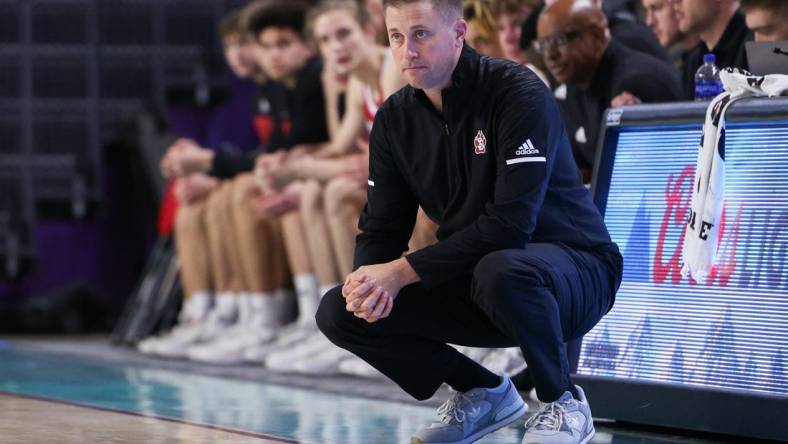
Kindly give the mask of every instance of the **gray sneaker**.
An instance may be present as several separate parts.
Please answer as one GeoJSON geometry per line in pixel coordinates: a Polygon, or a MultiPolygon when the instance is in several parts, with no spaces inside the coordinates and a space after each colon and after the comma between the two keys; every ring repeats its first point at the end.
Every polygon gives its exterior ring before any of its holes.
{"type": "Polygon", "coordinates": [[[508,377],[504,375],[500,386],[494,389],[476,388],[463,393],[459,392],[454,393],[451,398],[438,409],[440,422],[432,424],[416,433],[411,439],[411,444],[469,444],[494,431],[507,425],[521,417],[527,411],[527,406],[508,377]]]}
{"type": "Polygon", "coordinates": [[[595,433],[594,426],[589,404],[583,391],[579,386],[575,386],[580,398],[576,400],[568,390],[558,400],[551,403],[544,404],[540,410],[525,423],[525,434],[521,444],[584,444],[591,440],[595,433]]]}

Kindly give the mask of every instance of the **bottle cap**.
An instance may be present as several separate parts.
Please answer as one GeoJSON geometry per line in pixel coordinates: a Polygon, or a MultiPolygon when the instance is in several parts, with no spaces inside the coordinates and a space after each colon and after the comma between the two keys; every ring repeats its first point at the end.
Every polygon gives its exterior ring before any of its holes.
{"type": "Polygon", "coordinates": [[[706,64],[712,64],[716,62],[716,58],[715,54],[711,53],[706,53],[708,54],[704,54],[703,58],[703,62],[706,64]]]}

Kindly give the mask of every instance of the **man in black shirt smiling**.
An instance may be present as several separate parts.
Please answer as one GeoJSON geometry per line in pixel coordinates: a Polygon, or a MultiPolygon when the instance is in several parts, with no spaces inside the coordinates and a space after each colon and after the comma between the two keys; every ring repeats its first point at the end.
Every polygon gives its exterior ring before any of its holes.
{"type": "Polygon", "coordinates": [[[520,346],[533,373],[538,396],[548,404],[527,423],[526,442],[581,442],[593,435],[593,421],[582,389],[572,384],[563,343],[588,332],[611,307],[623,268],[620,255],[579,176],[552,92],[528,69],[510,62],[481,56],[463,43],[466,29],[460,0],[390,0],[386,7],[386,20],[393,55],[410,84],[393,95],[378,111],[371,137],[368,202],[360,218],[353,274],[323,297],[317,316],[318,326],[332,342],[358,355],[418,399],[427,399],[444,381],[457,391],[440,410],[441,422],[415,433],[411,443],[468,443],[519,418],[526,409],[509,378],[496,375],[455,350],[448,343],[480,347],[520,346]],[[439,226],[439,242],[403,257],[419,205],[439,226]]]}

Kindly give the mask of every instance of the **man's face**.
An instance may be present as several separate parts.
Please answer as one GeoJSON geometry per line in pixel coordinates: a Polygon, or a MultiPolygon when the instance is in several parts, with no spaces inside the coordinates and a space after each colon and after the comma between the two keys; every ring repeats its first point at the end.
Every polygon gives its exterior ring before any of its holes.
{"type": "Polygon", "coordinates": [[[714,19],[719,10],[719,3],[716,1],[702,0],[675,0],[673,4],[679,30],[685,34],[697,34],[708,28],[714,19]]]}
{"type": "Polygon", "coordinates": [[[654,33],[663,47],[667,48],[678,42],[681,36],[671,0],[643,0],[643,5],[646,11],[646,24],[654,33]]]}
{"type": "Polygon", "coordinates": [[[314,23],[314,34],[319,46],[320,52],[327,65],[333,67],[339,75],[347,74],[357,68],[362,59],[365,45],[371,45],[372,41],[363,31],[360,25],[351,15],[349,11],[342,9],[336,9],[327,12],[317,17],[314,23]]]}
{"type": "Polygon", "coordinates": [[[522,25],[532,8],[526,6],[520,13],[515,14],[505,13],[501,14],[497,17],[498,33],[499,43],[504,53],[504,57],[518,63],[522,63],[523,59],[520,47],[520,41],[522,30],[522,25]]]}
{"type": "Polygon", "coordinates": [[[224,55],[226,61],[233,74],[240,78],[248,78],[254,73],[255,69],[253,54],[253,49],[254,43],[249,39],[237,34],[229,34],[222,39],[224,55]]]}
{"type": "Polygon", "coordinates": [[[311,53],[308,47],[299,34],[289,28],[269,27],[261,31],[258,37],[259,51],[256,51],[258,62],[265,73],[270,79],[280,81],[295,75],[305,64],[311,53]]]}
{"type": "Polygon", "coordinates": [[[788,14],[785,13],[786,7],[782,5],[776,10],[754,7],[750,7],[745,13],[747,27],[754,32],[756,41],[769,41],[788,40],[788,14]]]}
{"type": "Polygon", "coordinates": [[[461,48],[465,35],[466,25],[463,19],[449,20],[426,1],[386,7],[386,22],[392,53],[408,83],[415,88],[424,89],[442,88],[448,84],[454,69],[456,49],[461,48]]]}
{"type": "Polygon", "coordinates": [[[584,84],[589,80],[595,71],[596,53],[599,49],[598,42],[591,38],[587,28],[577,26],[568,21],[548,17],[543,15],[539,20],[537,32],[537,48],[543,55],[546,66],[556,80],[562,83],[584,84]]]}

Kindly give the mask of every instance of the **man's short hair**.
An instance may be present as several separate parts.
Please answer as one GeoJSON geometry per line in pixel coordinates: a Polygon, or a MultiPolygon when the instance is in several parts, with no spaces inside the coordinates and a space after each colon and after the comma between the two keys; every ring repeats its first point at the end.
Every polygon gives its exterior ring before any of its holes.
{"type": "Polygon", "coordinates": [[[741,0],[740,5],[742,11],[746,12],[751,9],[761,9],[774,11],[778,11],[782,10],[784,14],[788,12],[788,1],[784,0],[741,0]]]}
{"type": "Polygon", "coordinates": [[[541,0],[496,0],[491,2],[491,12],[496,19],[504,14],[509,14],[513,15],[518,14],[527,6],[535,8],[544,4],[541,0]]]}
{"type": "Polygon", "coordinates": [[[427,2],[433,5],[434,9],[440,12],[445,17],[448,19],[463,18],[463,0],[384,0],[384,9],[390,6],[393,7],[398,8],[404,5],[409,4],[423,2],[427,2]]]}
{"type": "Polygon", "coordinates": [[[222,17],[218,27],[219,36],[223,39],[230,37],[235,37],[242,38],[249,34],[243,19],[243,8],[239,8],[230,11],[222,17]]]}
{"type": "Polygon", "coordinates": [[[300,0],[277,0],[268,2],[250,14],[247,20],[248,31],[257,39],[262,31],[268,28],[274,27],[278,28],[291,29],[303,39],[305,39],[305,30],[306,14],[309,6],[304,2],[300,0]]]}

